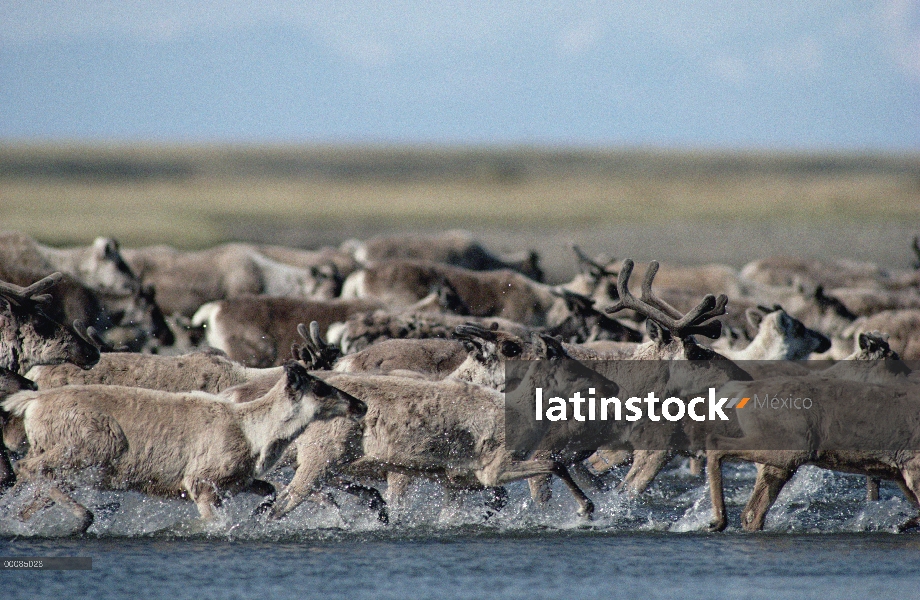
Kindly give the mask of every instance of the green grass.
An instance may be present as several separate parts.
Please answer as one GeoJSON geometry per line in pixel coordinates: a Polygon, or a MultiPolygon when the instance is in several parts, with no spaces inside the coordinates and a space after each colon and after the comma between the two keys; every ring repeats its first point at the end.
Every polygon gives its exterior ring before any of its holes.
{"type": "Polygon", "coordinates": [[[21,230],[50,243],[84,242],[99,234],[113,235],[129,245],[168,243],[184,247],[202,247],[237,236],[242,229],[300,228],[304,230],[434,227],[478,227],[573,228],[635,222],[763,220],[773,222],[920,222],[920,155],[899,155],[664,152],[641,150],[585,150],[453,148],[142,146],[8,145],[0,147],[0,228],[21,230]]]}

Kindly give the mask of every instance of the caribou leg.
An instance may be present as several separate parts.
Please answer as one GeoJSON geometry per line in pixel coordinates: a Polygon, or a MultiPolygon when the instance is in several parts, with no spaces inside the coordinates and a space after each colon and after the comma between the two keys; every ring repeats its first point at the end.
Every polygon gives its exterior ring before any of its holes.
{"type": "Polygon", "coordinates": [[[1,441],[0,443],[0,495],[16,483],[16,477],[6,448],[1,441]]]}
{"type": "MultiPolygon", "coordinates": [[[[914,502],[915,507],[920,508],[920,469],[914,468],[902,469],[902,479],[897,480],[906,497],[914,502]]],[[[915,528],[920,527],[920,515],[917,515],[898,526],[898,531],[903,532],[915,528]]]]}
{"type": "Polygon", "coordinates": [[[635,495],[643,493],[672,456],[671,451],[661,450],[652,451],[646,450],[635,450],[633,454],[633,464],[619,488],[635,495]]]}
{"type": "Polygon", "coordinates": [[[275,501],[277,496],[277,491],[274,485],[266,481],[254,479],[246,491],[265,497],[264,499],[256,508],[253,512],[253,516],[262,514],[271,508],[275,501]]]}
{"type": "Polygon", "coordinates": [[[880,500],[879,499],[880,478],[868,476],[866,478],[866,500],[871,502],[880,500]]]}
{"type": "Polygon", "coordinates": [[[339,476],[335,476],[329,479],[329,484],[338,489],[355,496],[364,502],[369,509],[378,513],[378,521],[384,524],[389,524],[389,517],[387,508],[387,504],[378,490],[374,488],[358,484],[339,476]]]}
{"type": "Polygon", "coordinates": [[[742,513],[741,519],[743,528],[748,531],[758,531],[763,529],[766,515],[784,486],[796,471],[757,463],[757,477],[754,489],[749,500],[742,513]]]}
{"type": "Polygon", "coordinates": [[[502,468],[497,472],[491,470],[478,472],[477,477],[483,485],[490,487],[500,486],[517,480],[526,479],[539,475],[556,475],[566,484],[579,506],[578,515],[591,520],[594,510],[594,504],[572,478],[563,464],[552,460],[527,460],[525,461],[513,461],[504,464],[502,468]]]}

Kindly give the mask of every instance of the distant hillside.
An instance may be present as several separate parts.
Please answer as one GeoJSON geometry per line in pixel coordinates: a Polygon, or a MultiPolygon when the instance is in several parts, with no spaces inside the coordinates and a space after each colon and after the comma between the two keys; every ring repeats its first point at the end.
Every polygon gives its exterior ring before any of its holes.
{"type": "Polygon", "coordinates": [[[588,177],[595,178],[642,177],[701,177],[746,175],[801,176],[849,174],[915,177],[920,183],[920,155],[897,155],[842,153],[834,154],[628,150],[498,148],[326,147],[254,147],[60,146],[0,146],[0,178],[93,179],[103,181],[237,177],[316,178],[334,181],[358,181],[470,180],[505,183],[531,178],[588,177]]]}
{"type": "Polygon", "coordinates": [[[52,244],[86,243],[98,235],[113,235],[127,245],[166,243],[194,249],[233,239],[312,247],[379,233],[466,228],[503,250],[539,249],[552,277],[565,278],[574,265],[569,245],[576,240],[589,251],[684,262],[720,261],[736,265],[760,256],[789,252],[819,258],[847,256],[902,267],[913,256],[908,246],[920,229],[920,155],[695,152],[616,149],[232,146],[69,145],[0,146],[0,228],[21,230],[52,244]]]}

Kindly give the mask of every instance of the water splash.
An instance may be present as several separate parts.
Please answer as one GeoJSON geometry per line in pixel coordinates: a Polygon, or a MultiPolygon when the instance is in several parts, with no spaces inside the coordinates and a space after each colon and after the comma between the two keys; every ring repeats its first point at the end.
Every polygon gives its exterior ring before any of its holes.
{"type": "MultiPolygon", "coordinates": [[[[508,485],[507,505],[498,513],[487,513],[484,492],[446,494],[438,484],[425,480],[413,481],[400,505],[391,507],[391,525],[379,524],[375,514],[354,496],[333,491],[336,507],[307,502],[277,522],[252,514],[262,499],[246,493],[226,499],[211,522],[201,522],[195,505],[188,500],[155,498],[132,492],[104,492],[81,486],[73,496],[92,510],[96,518],[87,535],[101,537],[215,538],[237,540],[284,540],[355,534],[410,536],[463,531],[511,533],[556,530],[705,532],[712,508],[705,479],[691,474],[683,462],[660,474],[647,493],[634,498],[615,489],[587,492],[597,506],[593,521],[587,521],[576,515],[577,506],[565,484],[554,479],[551,500],[543,507],[532,499],[526,481],[508,485]]],[[[864,479],[804,466],[783,490],[768,517],[766,527],[768,531],[809,532],[895,531],[897,526],[915,512],[897,489],[883,488],[882,502],[865,503],[864,479]]],[[[16,494],[0,495],[0,537],[56,537],[72,535],[77,518],[59,506],[46,507],[25,523],[17,515],[33,498],[35,488],[27,484],[16,494]]],[[[737,518],[752,489],[755,473],[752,466],[727,464],[723,470],[732,531],[738,531],[737,518]]],[[[284,485],[290,473],[275,483],[284,485]]]]}

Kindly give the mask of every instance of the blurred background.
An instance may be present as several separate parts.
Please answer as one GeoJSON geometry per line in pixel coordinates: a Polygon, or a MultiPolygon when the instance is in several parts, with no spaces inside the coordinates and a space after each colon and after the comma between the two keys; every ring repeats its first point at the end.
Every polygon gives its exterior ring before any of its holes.
{"type": "Polygon", "coordinates": [[[565,245],[577,240],[590,252],[692,263],[716,261],[736,264],[774,253],[857,258],[904,268],[913,257],[908,243],[920,230],[920,1],[734,2],[596,2],[494,1],[490,3],[346,0],[334,3],[259,1],[62,1],[0,0],[0,228],[23,230],[50,244],[84,243],[98,235],[113,235],[129,246],[162,242],[195,249],[233,238],[312,247],[376,233],[468,228],[497,250],[539,249],[551,272],[575,263],[565,245]]]}

